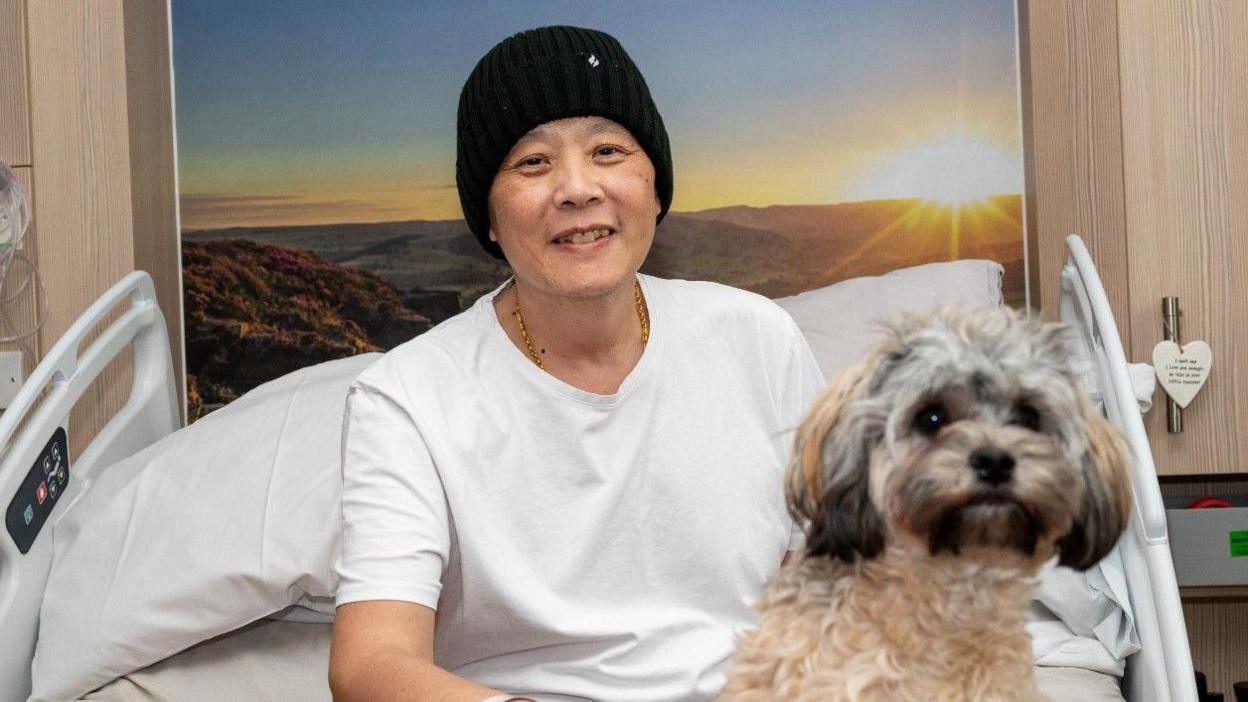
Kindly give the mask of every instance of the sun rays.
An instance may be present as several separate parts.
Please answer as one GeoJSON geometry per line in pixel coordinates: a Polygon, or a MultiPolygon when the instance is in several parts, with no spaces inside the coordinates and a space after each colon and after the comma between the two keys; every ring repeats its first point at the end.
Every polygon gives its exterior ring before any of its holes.
{"type": "Polygon", "coordinates": [[[931,199],[906,198],[907,206],[897,217],[871,235],[860,240],[853,249],[842,256],[828,269],[822,284],[835,282],[855,274],[856,267],[864,256],[877,255],[881,246],[932,249],[944,248],[945,261],[961,258],[965,237],[987,231],[1004,229],[1011,231],[1021,229],[1021,223],[998,203],[993,196],[989,195],[981,199],[963,202],[943,202],[931,199]],[[942,248],[940,239],[946,239],[942,248]]]}

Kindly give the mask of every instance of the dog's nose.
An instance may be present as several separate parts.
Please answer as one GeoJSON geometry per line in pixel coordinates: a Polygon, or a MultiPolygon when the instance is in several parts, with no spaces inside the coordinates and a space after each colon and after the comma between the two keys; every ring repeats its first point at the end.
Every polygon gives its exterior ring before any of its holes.
{"type": "Polygon", "coordinates": [[[1015,464],[1015,460],[1012,455],[1000,449],[994,448],[982,448],[974,450],[969,458],[969,463],[980,480],[993,486],[997,486],[1010,481],[1015,464]]]}

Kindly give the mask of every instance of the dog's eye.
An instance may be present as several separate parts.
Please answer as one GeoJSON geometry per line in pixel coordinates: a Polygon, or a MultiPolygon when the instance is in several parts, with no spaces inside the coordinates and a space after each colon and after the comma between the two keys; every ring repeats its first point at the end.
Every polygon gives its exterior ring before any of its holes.
{"type": "Polygon", "coordinates": [[[1040,414],[1032,405],[1024,403],[1015,407],[1013,415],[1009,423],[1033,431],[1038,431],[1040,427],[1040,414]]]}
{"type": "Polygon", "coordinates": [[[914,425],[917,430],[927,436],[933,435],[949,422],[949,413],[943,404],[937,403],[930,403],[917,412],[914,418],[914,425]]]}

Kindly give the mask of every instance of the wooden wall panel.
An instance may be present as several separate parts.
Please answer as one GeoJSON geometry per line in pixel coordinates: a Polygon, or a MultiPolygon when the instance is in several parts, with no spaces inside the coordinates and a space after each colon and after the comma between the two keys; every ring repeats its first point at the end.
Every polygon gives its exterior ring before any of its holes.
{"type": "Polygon", "coordinates": [[[1226,700],[1233,700],[1232,683],[1239,681],[1248,681],[1248,656],[1243,655],[1248,649],[1248,597],[1240,596],[1194,601],[1185,601],[1183,607],[1195,668],[1207,674],[1210,690],[1224,693],[1226,700]]]}
{"type": "Polygon", "coordinates": [[[126,80],[128,104],[132,206],[135,267],[152,275],[168,329],[179,396],[179,406],[185,409],[185,402],[181,270],[177,209],[169,20],[169,6],[166,2],[149,0],[124,0],[126,80]]]}
{"type": "MultiPolygon", "coordinates": [[[[38,322],[38,295],[36,282],[30,277],[30,268],[21,262],[14,261],[11,273],[11,281],[6,288],[5,296],[11,296],[26,284],[20,294],[8,305],[7,312],[15,331],[23,332],[34,329],[38,322]]],[[[39,335],[36,333],[22,339],[20,344],[16,342],[0,343],[0,351],[22,350],[24,354],[23,365],[25,376],[28,377],[41,357],[39,335]]],[[[36,261],[38,248],[35,224],[33,222],[23,238],[22,248],[17,252],[32,263],[36,261]]],[[[31,167],[23,167],[14,169],[20,181],[33,202],[31,167]]],[[[12,332],[6,330],[0,336],[9,336],[12,332]]]]}
{"type": "Polygon", "coordinates": [[[27,93],[27,71],[24,9],[26,0],[0,0],[0,160],[12,166],[29,166],[31,162],[29,141],[27,93]]]}
{"type": "MultiPolygon", "coordinates": [[[[1180,3],[1125,0],[1119,9],[1125,185],[1130,254],[1132,359],[1151,363],[1151,349],[1163,337],[1160,307],[1162,296],[1180,297],[1183,340],[1204,339],[1213,347],[1214,367],[1208,384],[1184,413],[1184,433],[1167,434],[1164,411],[1151,412],[1146,419],[1156,462],[1161,474],[1199,474],[1248,471],[1248,326],[1248,195],[1248,45],[1248,3],[1232,0],[1180,3]]],[[[1165,397],[1159,392],[1156,398],[1160,408],[1165,397]]]]}
{"type": "Polygon", "coordinates": [[[1039,306],[1047,318],[1054,319],[1058,314],[1059,274],[1066,257],[1064,238],[1071,233],[1080,233],[1089,249],[1104,283],[1124,340],[1129,340],[1127,247],[1124,209],[1117,21],[1115,0],[1023,0],[1019,5],[1029,261],[1033,306],[1039,306]]]}
{"type": "MultiPolygon", "coordinates": [[[[134,252],[130,157],[122,3],[118,0],[100,0],[96,2],[35,2],[27,7],[30,84],[31,134],[36,220],[39,224],[38,267],[52,291],[50,314],[40,333],[41,346],[48,349],[101,293],[134,268],[134,252]]],[[[71,415],[71,455],[81,448],[120,404],[128,387],[126,378],[109,369],[109,379],[85,395],[71,415]]]]}

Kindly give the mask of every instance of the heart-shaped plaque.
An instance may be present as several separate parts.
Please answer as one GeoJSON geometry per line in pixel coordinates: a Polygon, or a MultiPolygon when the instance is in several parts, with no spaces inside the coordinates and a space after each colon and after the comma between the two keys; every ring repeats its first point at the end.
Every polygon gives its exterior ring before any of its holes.
{"type": "Polygon", "coordinates": [[[1186,408],[1207,380],[1212,364],[1212,352],[1210,347],[1205,341],[1192,341],[1181,348],[1174,341],[1162,341],[1153,349],[1153,365],[1158,379],[1166,393],[1182,408],[1186,408]]]}

